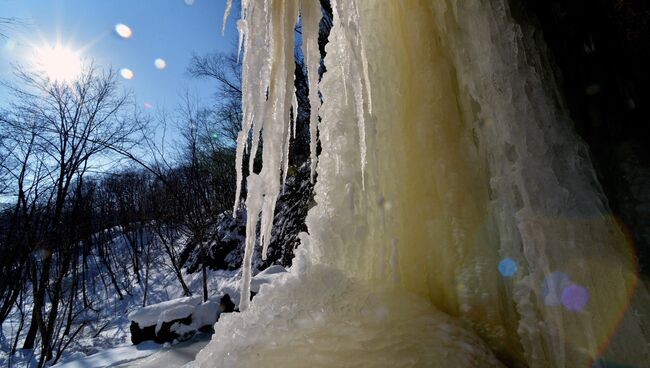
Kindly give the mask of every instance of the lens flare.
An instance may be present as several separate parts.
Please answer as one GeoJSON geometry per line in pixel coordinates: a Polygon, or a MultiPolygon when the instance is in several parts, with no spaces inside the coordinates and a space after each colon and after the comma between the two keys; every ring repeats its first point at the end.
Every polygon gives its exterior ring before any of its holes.
{"type": "Polygon", "coordinates": [[[578,312],[583,310],[587,304],[589,298],[589,294],[586,288],[576,284],[571,284],[562,291],[561,299],[562,303],[566,309],[574,312],[578,312]]]}
{"type": "Polygon", "coordinates": [[[154,106],[153,105],[147,102],[146,101],[143,105],[144,108],[146,109],[150,109],[154,106]]]}
{"type": "Polygon", "coordinates": [[[4,46],[6,51],[12,51],[15,49],[16,45],[16,41],[12,39],[8,38],[6,41],[5,46],[4,46]]]}
{"type": "Polygon", "coordinates": [[[122,78],[129,80],[133,78],[134,76],[134,72],[127,68],[122,68],[119,72],[122,78]]]}
{"type": "Polygon", "coordinates": [[[154,66],[158,69],[161,70],[166,68],[166,62],[165,60],[161,58],[156,58],[154,62],[154,66]]]}
{"type": "Polygon", "coordinates": [[[499,262],[498,267],[499,272],[505,277],[510,277],[514,276],[517,271],[517,265],[515,261],[509,258],[505,258],[499,262]]]}
{"type": "Polygon", "coordinates": [[[114,29],[115,29],[116,34],[120,37],[126,39],[130,38],[132,35],[132,31],[130,27],[124,24],[121,24],[121,23],[116,25],[114,29]]]}

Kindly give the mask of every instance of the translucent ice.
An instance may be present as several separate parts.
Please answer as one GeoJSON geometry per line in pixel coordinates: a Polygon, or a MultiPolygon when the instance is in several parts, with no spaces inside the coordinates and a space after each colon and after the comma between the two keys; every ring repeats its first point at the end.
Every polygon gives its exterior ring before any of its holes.
{"type": "MultiPolygon", "coordinates": [[[[620,364],[647,366],[650,359],[648,347],[648,297],[643,285],[637,285],[635,264],[627,241],[610,212],[592,168],[587,148],[572,132],[570,119],[563,109],[548,61],[539,54],[545,47],[532,25],[515,23],[506,0],[417,0],[406,2],[387,0],[331,0],[334,17],[325,63],[328,71],[318,86],[323,98],[318,129],[322,150],[317,163],[316,203],[307,218],[308,234],[304,234],[291,272],[279,283],[263,288],[248,310],[225,317],[218,323],[214,341],[197,357],[201,366],[427,366],[474,367],[499,365],[485,345],[508,366],[549,367],[587,367],[601,355],[620,364]],[[554,271],[566,274],[571,284],[550,278],[554,271]],[[500,261],[511,260],[500,270],[500,261]]],[[[281,183],[293,89],[293,29],[298,9],[315,9],[316,0],[243,1],[244,66],[243,70],[244,116],[236,160],[239,167],[253,122],[263,136],[263,171],[248,178],[249,223],[245,250],[253,250],[256,226],[260,211],[262,244],[270,237],[274,205],[281,183]]],[[[247,296],[250,268],[248,251],[242,288],[247,296]]]]}

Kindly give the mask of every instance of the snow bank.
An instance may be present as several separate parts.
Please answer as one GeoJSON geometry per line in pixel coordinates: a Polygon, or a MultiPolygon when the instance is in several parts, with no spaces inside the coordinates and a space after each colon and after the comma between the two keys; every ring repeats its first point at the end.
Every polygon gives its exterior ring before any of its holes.
{"type": "Polygon", "coordinates": [[[250,288],[251,291],[257,294],[259,292],[261,285],[270,283],[277,278],[282,276],[287,273],[287,270],[283,267],[279,265],[273,265],[259,273],[251,279],[250,288]]]}
{"type": "Polygon", "coordinates": [[[201,296],[194,296],[190,297],[185,297],[151,305],[132,312],[128,316],[129,320],[137,323],[140,328],[156,325],[174,320],[175,319],[187,317],[195,307],[200,304],[202,299],[201,296]],[[177,315],[189,311],[190,313],[180,316],[177,315]]]}

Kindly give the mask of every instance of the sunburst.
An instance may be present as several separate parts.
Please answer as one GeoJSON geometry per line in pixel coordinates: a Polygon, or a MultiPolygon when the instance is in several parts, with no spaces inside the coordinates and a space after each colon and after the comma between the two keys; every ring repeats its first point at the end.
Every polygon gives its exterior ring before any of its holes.
{"type": "Polygon", "coordinates": [[[54,82],[71,82],[78,78],[82,72],[82,57],[80,52],[57,43],[53,46],[48,44],[43,45],[35,48],[35,53],[33,62],[35,69],[43,73],[49,79],[54,82]]]}

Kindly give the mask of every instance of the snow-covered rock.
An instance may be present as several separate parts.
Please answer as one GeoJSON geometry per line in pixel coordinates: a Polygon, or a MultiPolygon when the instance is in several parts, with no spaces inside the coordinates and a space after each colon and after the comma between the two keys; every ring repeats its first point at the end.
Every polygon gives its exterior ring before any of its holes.
{"type": "Polygon", "coordinates": [[[220,297],[214,298],[202,303],[201,295],[176,299],[148,306],[128,314],[131,321],[131,341],[135,344],[148,340],[153,340],[159,343],[170,342],[174,340],[211,326],[216,322],[221,312],[220,307],[220,297]]]}
{"type": "MultiPolygon", "coordinates": [[[[168,322],[175,319],[187,317],[202,300],[201,296],[194,296],[190,297],[185,297],[176,299],[147,306],[132,312],[128,316],[129,320],[136,323],[142,328],[155,325],[164,322],[168,322]],[[177,315],[183,311],[182,307],[190,307],[190,313],[182,316],[177,315]]],[[[189,309],[185,308],[185,312],[189,309]]]]}

